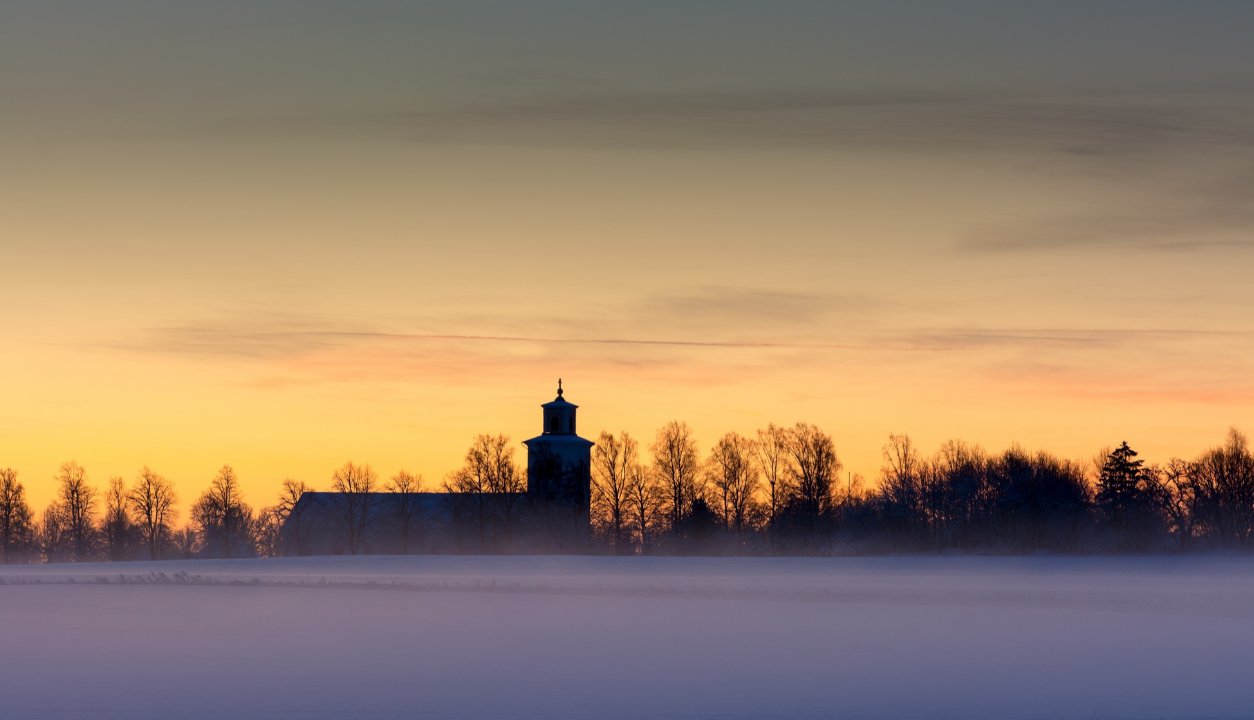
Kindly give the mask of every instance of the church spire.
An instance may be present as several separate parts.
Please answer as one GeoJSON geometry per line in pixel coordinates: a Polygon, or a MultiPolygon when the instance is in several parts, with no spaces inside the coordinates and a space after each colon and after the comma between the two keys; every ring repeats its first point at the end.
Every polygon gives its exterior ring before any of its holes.
{"type": "Polygon", "coordinates": [[[557,382],[557,398],[561,399],[563,395],[562,380],[560,377],[557,382]]]}

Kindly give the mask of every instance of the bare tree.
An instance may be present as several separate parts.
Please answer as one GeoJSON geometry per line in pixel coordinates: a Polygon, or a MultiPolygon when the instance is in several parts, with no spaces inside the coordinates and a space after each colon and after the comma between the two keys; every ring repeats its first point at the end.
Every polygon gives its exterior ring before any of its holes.
{"type": "Polygon", "coordinates": [[[625,536],[629,497],[629,478],[634,467],[639,463],[637,441],[624,431],[617,437],[608,432],[602,432],[592,451],[592,513],[595,520],[606,528],[616,553],[624,553],[627,547],[625,536]]]}
{"type": "Polygon", "coordinates": [[[410,539],[414,523],[419,510],[418,495],[421,491],[422,477],[414,475],[401,469],[388,483],[387,490],[392,493],[391,500],[400,535],[402,553],[407,555],[410,551],[410,539]]]}
{"type": "Polygon", "coordinates": [[[479,435],[467,452],[464,466],[450,474],[444,484],[446,491],[457,495],[458,506],[470,506],[476,514],[480,545],[487,543],[487,527],[489,513],[498,512],[506,526],[513,518],[515,504],[526,488],[526,479],[514,460],[514,449],[506,435],[479,435]]]}
{"type": "Polygon", "coordinates": [[[651,448],[655,471],[667,490],[666,509],[671,528],[679,528],[700,491],[699,482],[700,478],[698,452],[691,428],[685,423],[673,421],[660,428],[651,448]]]}
{"type": "Polygon", "coordinates": [[[235,555],[256,555],[256,544],[254,534],[255,517],[250,507],[242,501],[237,475],[229,465],[224,465],[212,481],[210,486],[192,507],[192,517],[203,540],[203,549],[211,555],[229,558],[235,555]]]}
{"type": "Polygon", "coordinates": [[[57,478],[59,485],[59,499],[65,527],[75,560],[80,561],[87,559],[92,549],[94,530],[94,517],[96,504],[96,490],[88,485],[86,472],[78,463],[71,461],[63,464],[60,468],[57,478]]]}
{"type": "Polygon", "coordinates": [[[1155,478],[1159,491],[1156,496],[1168,523],[1168,529],[1176,538],[1178,549],[1182,551],[1188,549],[1197,532],[1196,526],[1200,517],[1198,484],[1195,478],[1196,472],[1193,463],[1174,457],[1164,468],[1151,468],[1149,472],[1155,478]]]}
{"type": "Polygon", "coordinates": [[[333,488],[339,495],[339,507],[350,554],[356,554],[362,549],[362,539],[369,520],[370,496],[374,490],[377,479],[376,473],[367,465],[358,465],[348,462],[333,474],[333,488]]]}
{"type": "Polygon", "coordinates": [[[1254,541],[1254,459],[1245,436],[1233,427],[1224,444],[1205,453],[1192,464],[1191,473],[1199,498],[1198,506],[1204,526],[1217,544],[1233,544],[1244,547],[1254,541]]]}
{"type": "Polygon", "coordinates": [[[123,560],[130,556],[132,540],[136,529],[128,509],[129,502],[123,478],[115,477],[110,479],[109,487],[105,494],[105,508],[101,526],[105,552],[111,560],[123,560]]]}
{"type": "Polygon", "coordinates": [[[627,500],[626,504],[628,519],[641,554],[647,553],[650,543],[650,539],[663,517],[662,507],[667,493],[657,480],[657,476],[641,464],[635,464],[630,467],[626,478],[627,500]]]}
{"type": "Polygon", "coordinates": [[[253,525],[257,553],[264,557],[276,557],[282,555],[284,550],[283,529],[285,518],[276,505],[258,510],[253,525]]]}
{"type": "Polygon", "coordinates": [[[16,471],[10,468],[2,468],[0,472],[0,558],[5,564],[27,559],[34,542],[33,513],[25,498],[24,486],[17,480],[18,475],[16,471]]]}
{"type": "Polygon", "coordinates": [[[308,507],[300,502],[301,497],[312,489],[302,481],[288,478],[283,481],[279,501],[272,509],[279,527],[288,529],[280,531],[280,537],[276,538],[275,553],[285,552],[281,547],[290,541],[293,545],[297,555],[304,555],[308,553],[308,540],[311,529],[305,516],[308,507]],[[287,533],[289,537],[282,537],[283,533],[287,533]]]}
{"type": "Polygon", "coordinates": [[[62,562],[72,556],[73,546],[63,505],[55,500],[46,507],[38,531],[38,539],[39,549],[46,563],[62,562]]]}
{"type": "Polygon", "coordinates": [[[865,481],[861,473],[848,473],[844,489],[837,485],[834,495],[834,502],[836,507],[851,510],[857,507],[860,503],[865,502],[869,493],[865,488],[865,481]]]}
{"type": "Polygon", "coordinates": [[[1080,463],[1058,458],[1046,452],[1029,453],[1016,445],[993,458],[987,467],[990,496],[987,521],[997,534],[998,543],[1017,552],[1050,551],[1072,551],[1078,546],[1082,528],[1091,520],[1091,489],[1084,466],[1080,463]]]}
{"type": "Polygon", "coordinates": [[[907,435],[890,434],[888,441],[882,449],[884,464],[881,469],[881,477],[876,499],[885,520],[892,530],[917,536],[922,534],[926,526],[925,477],[927,470],[926,463],[911,440],[907,435]]]}
{"type": "Polygon", "coordinates": [[[775,525],[788,493],[787,482],[790,476],[788,471],[790,438],[788,430],[771,423],[765,429],[757,430],[757,439],[753,446],[762,478],[766,485],[766,504],[768,528],[775,525]]]}
{"type": "Polygon", "coordinates": [[[938,449],[932,463],[941,484],[937,513],[948,528],[951,542],[963,547],[973,547],[978,541],[979,524],[987,518],[991,497],[991,489],[989,483],[989,458],[981,447],[957,440],[949,440],[938,449]]]}
{"type": "Polygon", "coordinates": [[[172,482],[145,466],[142,470],[128,497],[148,550],[149,558],[154,560],[158,558],[165,544],[171,537],[171,525],[175,517],[174,506],[177,501],[172,482]]]}
{"type": "Polygon", "coordinates": [[[726,528],[735,532],[739,540],[748,524],[755,494],[759,483],[759,474],[754,462],[754,442],[732,431],[723,436],[714,446],[706,466],[712,483],[715,489],[714,505],[726,528]]]}
{"type": "Polygon", "coordinates": [[[191,559],[201,550],[203,546],[201,534],[189,526],[171,533],[172,544],[179,557],[183,559],[191,559]]]}
{"type": "Polygon", "coordinates": [[[832,438],[816,426],[799,422],[790,433],[789,452],[791,460],[789,468],[791,493],[790,501],[803,521],[814,527],[828,514],[832,507],[834,481],[842,466],[838,459],[832,438]]]}
{"type": "Polygon", "coordinates": [[[479,435],[467,452],[464,466],[452,474],[446,484],[455,492],[471,492],[489,494],[520,493],[526,490],[525,478],[514,461],[514,449],[507,435],[479,435]]]}

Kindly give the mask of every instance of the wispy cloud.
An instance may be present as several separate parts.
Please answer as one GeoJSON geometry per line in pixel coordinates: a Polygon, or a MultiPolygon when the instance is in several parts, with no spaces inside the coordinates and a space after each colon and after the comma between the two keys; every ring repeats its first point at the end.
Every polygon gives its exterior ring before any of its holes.
{"type": "Polygon", "coordinates": [[[264,360],[307,354],[330,349],[344,343],[342,338],[370,334],[362,325],[332,318],[290,314],[247,313],[227,315],[146,328],[135,337],[102,342],[105,346],[122,350],[187,357],[232,357],[245,359],[264,360]]]}
{"type": "Polygon", "coordinates": [[[860,344],[826,340],[826,325],[834,316],[851,313],[865,314],[881,304],[864,297],[736,288],[708,287],[655,295],[579,314],[551,315],[449,310],[433,316],[419,316],[384,324],[309,315],[262,313],[233,313],[146,328],[132,338],[104,343],[118,349],[193,357],[224,356],[261,360],[314,354],[339,347],[368,344],[415,345],[464,344],[622,346],[648,348],[775,349],[806,348],[857,349],[860,344]],[[803,331],[810,339],[792,340],[803,331]]]}
{"type": "Polygon", "coordinates": [[[807,89],[712,89],[665,93],[628,91],[538,96],[529,99],[350,115],[292,122],[298,128],[360,138],[382,137],[413,142],[628,147],[666,146],[807,147],[860,148],[915,153],[988,151],[1059,155],[1087,163],[1124,161],[1182,146],[1254,147],[1253,107],[1245,95],[1211,97],[1112,94],[1026,95],[1009,92],[915,92],[892,90],[865,92],[813,88],[807,89]]]}
{"type": "Polygon", "coordinates": [[[1254,234],[1254,174],[1254,93],[1235,90],[1190,94],[1018,94],[1006,91],[968,92],[847,91],[814,88],[710,90],[668,93],[627,91],[537,96],[527,99],[298,119],[259,132],[325,135],[348,141],[390,141],[434,145],[497,145],[625,150],[809,151],[874,153],[995,164],[1027,177],[1079,178],[1123,192],[1101,210],[1066,212],[979,223],[956,239],[961,251],[994,252],[1124,246],[1166,251],[1249,248],[1254,234]]]}
{"type": "Polygon", "coordinates": [[[1051,346],[1064,349],[1073,349],[1123,347],[1141,347],[1158,344],[1221,342],[1254,342],[1254,331],[1203,330],[1183,328],[1024,328],[943,328],[923,329],[896,336],[889,342],[890,346],[901,348],[913,346],[920,349],[951,350],[1002,347],[1039,348],[1051,346]]]}
{"type": "MultiPolygon", "coordinates": [[[[1078,248],[1120,247],[1167,252],[1196,251],[1218,249],[1254,249],[1254,172],[1243,169],[1204,182],[1178,185],[1137,202],[1125,201],[1101,210],[1050,217],[1024,218],[1018,221],[983,225],[960,238],[959,243],[964,250],[983,253],[1064,250],[1078,248]]],[[[1245,161],[1254,166],[1254,152],[1245,161]]]]}
{"type": "MultiPolygon", "coordinates": [[[[568,368],[608,377],[625,373],[634,379],[689,386],[726,386],[773,376],[826,378],[835,374],[857,383],[944,375],[948,386],[978,388],[1017,395],[1229,404],[1254,396],[1254,388],[1245,380],[1246,358],[1254,346],[1254,331],[1218,331],[1165,327],[948,327],[900,328],[890,314],[874,315],[875,321],[848,330],[836,326],[842,313],[863,311],[864,301],[852,298],[709,288],[654,296],[617,308],[623,321],[609,328],[633,334],[596,333],[599,325],[575,318],[538,319],[537,324],[553,333],[509,333],[410,327],[400,322],[374,324],[326,317],[252,313],[233,314],[148,328],[109,347],[130,352],[238,367],[243,385],[265,389],[348,384],[381,387],[398,383],[489,383],[521,370],[539,372],[568,368]],[[688,335],[677,336],[666,312],[712,321],[758,314],[736,338],[714,323],[701,332],[681,323],[688,335]],[[660,312],[653,335],[644,323],[652,312],[660,312]],[[770,329],[774,318],[782,327],[770,329]]],[[[514,325],[507,317],[499,326],[514,325]]]]}
{"type": "MultiPolygon", "coordinates": [[[[651,298],[633,310],[692,311],[694,322],[709,322],[705,330],[680,337],[647,334],[623,335],[595,334],[589,324],[569,321],[572,331],[564,334],[521,334],[409,331],[312,316],[270,315],[236,315],[147,328],[129,339],[102,343],[112,349],[196,359],[231,358],[262,363],[339,356],[345,358],[387,355],[409,358],[457,356],[460,362],[479,354],[500,358],[514,353],[536,357],[536,350],[581,348],[588,356],[613,355],[618,362],[631,362],[621,351],[684,353],[690,361],[694,352],[711,351],[710,356],[723,356],[728,351],[883,352],[912,354],[978,352],[1009,348],[1070,351],[1167,345],[1220,343],[1245,345],[1254,342],[1254,331],[1216,331],[1179,328],[923,328],[898,332],[872,324],[846,331],[819,319],[832,312],[831,307],[810,307],[803,296],[745,293],[739,296],[698,295],[651,298]],[[741,335],[751,328],[760,334],[756,337],[720,339],[728,326],[710,322],[715,319],[734,321],[736,306],[750,302],[761,314],[757,322],[746,322],[741,335]],[[762,321],[778,318],[781,327],[768,329],[762,321]],[[797,338],[800,327],[807,330],[805,337],[797,338]]],[[[673,331],[672,319],[662,313],[655,318],[658,329],[673,331]]],[[[652,316],[629,317],[628,328],[652,316]]]]}

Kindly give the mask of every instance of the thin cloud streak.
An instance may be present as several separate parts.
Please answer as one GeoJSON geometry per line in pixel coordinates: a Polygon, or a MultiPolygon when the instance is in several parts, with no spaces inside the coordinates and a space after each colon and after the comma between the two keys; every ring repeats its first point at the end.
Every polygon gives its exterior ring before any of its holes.
{"type": "MultiPolygon", "coordinates": [[[[1198,251],[1218,249],[1254,249],[1254,174],[1243,169],[1223,174],[1209,182],[1171,188],[1160,192],[1156,201],[1147,200],[1097,212],[1042,218],[1026,218],[1014,224],[1004,223],[982,227],[959,238],[959,248],[972,252],[987,253],[1064,250],[1074,248],[1115,247],[1167,252],[1198,251]]],[[[1254,153],[1248,153],[1245,162],[1254,163],[1254,153]]]]}
{"type": "Polygon", "coordinates": [[[1214,97],[1111,94],[1025,95],[1008,92],[958,93],[892,91],[862,92],[813,88],[792,90],[698,89],[683,93],[608,92],[601,94],[538,96],[529,100],[366,114],[297,118],[273,125],[258,123],[250,127],[265,134],[296,131],[361,140],[374,138],[429,143],[627,147],[788,146],[868,149],[916,154],[985,151],[1052,155],[1084,163],[1125,163],[1180,147],[1254,148],[1254,133],[1248,121],[1254,110],[1247,91],[1218,91],[1214,97]]]}
{"type": "Polygon", "coordinates": [[[1095,93],[1058,95],[959,92],[855,91],[817,88],[785,90],[705,89],[682,93],[614,92],[543,96],[518,101],[303,118],[239,127],[238,131],[276,137],[313,137],[351,142],[385,141],[437,145],[544,147],[607,150],[825,151],[890,155],[915,159],[960,156],[969,161],[992,163],[1037,177],[1060,177],[1110,183],[1145,193],[1141,201],[1111,199],[1114,209],[982,223],[955,238],[958,251],[982,253],[1130,246],[1164,252],[1247,249],[1254,234],[1254,180],[1247,171],[1254,158],[1254,93],[1240,88],[1188,95],[1095,93]],[[1191,184],[1177,178],[1199,173],[1205,177],[1191,184]]]}
{"type": "MultiPolygon", "coordinates": [[[[431,332],[403,332],[366,329],[343,329],[344,323],[325,329],[310,329],[318,321],[312,318],[302,320],[303,329],[290,330],[273,327],[258,327],[256,322],[190,324],[150,328],[138,340],[103,344],[111,349],[171,355],[196,356],[232,356],[259,359],[309,354],[355,344],[377,342],[394,343],[456,342],[593,346],[631,346],[663,348],[769,350],[832,350],[918,352],[947,352],[997,345],[1053,345],[1074,346],[1122,344],[1170,340],[1182,337],[1201,339],[1254,339],[1254,331],[1205,330],[1177,328],[996,329],[950,328],[921,329],[914,332],[869,336],[865,333],[849,333],[859,339],[847,341],[680,339],[648,337],[617,337],[431,332]]],[[[813,327],[817,333],[828,328],[813,327]]]]}
{"type": "MultiPolygon", "coordinates": [[[[211,340],[184,344],[175,341],[197,332],[193,326],[157,329],[158,338],[127,344],[111,344],[114,349],[189,355],[235,355],[260,358],[316,351],[337,344],[332,340],[445,341],[588,345],[625,345],[686,348],[750,349],[881,349],[878,345],[844,343],[698,340],[596,337],[521,336],[442,333],[410,333],[375,331],[291,331],[242,332],[232,338],[215,331],[211,340]]],[[[903,350],[917,349],[903,346],[903,350]]]]}

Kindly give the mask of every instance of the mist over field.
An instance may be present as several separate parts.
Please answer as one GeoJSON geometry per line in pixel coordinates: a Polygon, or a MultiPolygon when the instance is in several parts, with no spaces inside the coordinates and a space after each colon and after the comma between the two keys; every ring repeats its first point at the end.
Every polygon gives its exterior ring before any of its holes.
{"type": "Polygon", "coordinates": [[[1254,560],[1233,557],[1063,558],[920,557],[856,558],[329,557],[0,567],[0,623],[4,628],[4,671],[0,678],[0,717],[85,718],[613,717],[742,718],[771,716],[881,718],[1239,718],[1254,708],[1248,661],[1254,644],[1254,560]]]}

